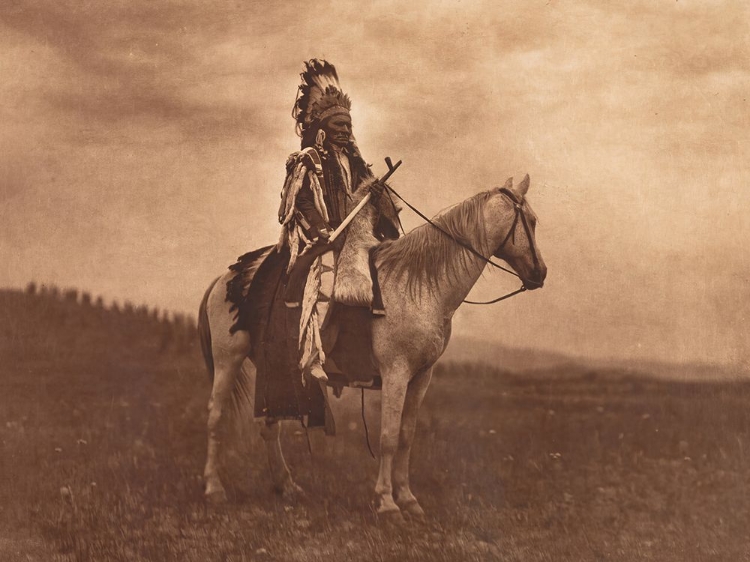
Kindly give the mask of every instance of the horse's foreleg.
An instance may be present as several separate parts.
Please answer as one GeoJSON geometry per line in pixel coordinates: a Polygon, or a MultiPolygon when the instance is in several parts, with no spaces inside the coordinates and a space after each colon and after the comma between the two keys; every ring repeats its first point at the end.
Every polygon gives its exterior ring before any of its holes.
{"type": "Polygon", "coordinates": [[[381,414],[380,461],[379,473],[375,491],[378,498],[378,513],[384,515],[397,515],[400,519],[400,510],[393,497],[392,476],[394,456],[398,449],[400,428],[402,415],[409,377],[409,374],[405,368],[390,368],[383,372],[383,380],[381,414]]]}
{"type": "MultiPolygon", "coordinates": [[[[204,471],[205,495],[207,499],[216,502],[222,502],[226,500],[226,493],[220,479],[219,472],[221,438],[226,429],[222,424],[233,388],[246,354],[247,345],[243,345],[245,341],[237,341],[235,346],[231,349],[214,347],[214,378],[212,390],[208,405],[208,430],[207,459],[204,471]]],[[[236,332],[235,341],[245,337],[249,341],[249,336],[242,332],[236,332]]]]}
{"type": "Polygon", "coordinates": [[[261,423],[261,435],[266,445],[269,463],[274,490],[283,496],[286,500],[291,500],[301,494],[302,490],[293,480],[289,469],[283,456],[280,441],[280,422],[273,420],[268,420],[261,423]]]}
{"type": "Polygon", "coordinates": [[[432,367],[418,373],[408,385],[401,422],[398,447],[394,460],[393,472],[394,492],[394,499],[402,511],[421,520],[424,516],[424,512],[410,489],[409,478],[409,472],[410,454],[416,430],[418,412],[430,382],[432,374],[432,367]]]}

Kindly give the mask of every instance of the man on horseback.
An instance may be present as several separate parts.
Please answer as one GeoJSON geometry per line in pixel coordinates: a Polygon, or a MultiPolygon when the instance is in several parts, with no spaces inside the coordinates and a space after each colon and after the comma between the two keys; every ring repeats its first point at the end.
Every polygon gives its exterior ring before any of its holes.
{"type": "Polygon", "coordinates": [[[482,273],[491,256],[505,260],[523,282],[522,290],[540,288],[548,272],[534,241],[535,216],[524,200],[529,187],[528,175],[517,187],[509,180],[503,188],[479,193],[397,240],[378,246],[386,238],[398,238],[398,210],[387,192],[380,195],[384,182],[399,167],[386,158],[389,171],[377,181],[360,155],[351,133],[350,100],[340,89],[334,68],[324,61],[311,60],[306,65],[293,113],[303,145],[288,160],[279,218],[283,226],[279,244],[249,251],[210,284],[198,310],[201,347],[213,385],[209,402],[207,458],[204,473],[206,498],[227,500],[219,473],[222,425],[227,413],[252,404],[255,418],[265,418],[260,430],[267,447],[275,489],[288,498],[299,492],[281,453],[278,421],[288,419],[306,420],[307,426],[334,430],[326,398],[328,387],[359,386],[382,389],[381,460],[376,492],[379,499],[378,513],[385,518],[403,513],[419,519],[425,515],[409,486],[409,458],[417,424],[417,413],[431,379],[433,367],[450,339],[452,317],[482,273]],[[386,302],[389,314],[375,320],[370,316],[386,302]],[[327,314],[329,300],[349,306],[334,306],[334,314],[327,314]],[[377,283],[378,271],[384,275],[382,298],[377,283]],[[247,358],[255,369],[245,369],[247,358]]]}
{"type": "MultiPolygon", "coordinates": [[[[306,63],[292,115],[296,121],[296,130],[301,139],[301,150],[289,156],[286,166],[286,177],[281,196],[279,219],[283,229],[277,248],[287,247],[290,255],[287,271],[291,276],[285,300],[290,307],[302,306],[300,367],[318,380],[328,379],[322,366],[324,359],[319,329],[326,316],[333,289],[333,274],[343,242],[341,238],[332,244],[328,244],[331,234],[343,221],[353,206],[353,195],[362,188],[369,189],[375,204],[383,192],[383,184],[377,181],[360,154],[352,133],[351,100],[341,89],[334,66],[325,61],[313,59],[306,63]],[[315,298],[315,302],[304,302],[305,298],[315,298]],[[318,291],[308,290],[311,286],[318,291]]],[[[379,306],[372,306],[375,313],[381,312],[379,306]]]]}

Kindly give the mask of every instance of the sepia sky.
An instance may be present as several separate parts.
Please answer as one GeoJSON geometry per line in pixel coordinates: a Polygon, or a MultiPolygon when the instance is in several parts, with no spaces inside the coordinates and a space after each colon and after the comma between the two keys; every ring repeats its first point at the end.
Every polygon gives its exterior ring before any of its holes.
{"type": "MultiPolygon", "coordinates": [[[[405,161],[391,184],[429,216],[473,194],[529,172],[533,183],[529,198],[539,218],[538,241],[550,271],[545,288],[490,307],[464,307],[457,313],[454,333],[585,356],[718,362],[749,366],[750,243],[750,4],[742,0],[647,0],[624,2],[593,0],[395,2],[241,2],[193,0],[8,0],[0,6],[0,286],[21,287],[32,280],[85,289],[109,298],[194,313],[207,284],[241,253],[277,240],[276,214],[287,154],[299,148],[291,113],[303,60],[324,57],[337,66],[343,87],[352,97],[355,134],[365,157],[381,175],[385,156],[405,161]]],[[[518,288],[512,277],[488,271],[471,295],[480,300],[518,288]]],[[[407,230],[421,222],[406,209],[402,216],[407,230]]]]}

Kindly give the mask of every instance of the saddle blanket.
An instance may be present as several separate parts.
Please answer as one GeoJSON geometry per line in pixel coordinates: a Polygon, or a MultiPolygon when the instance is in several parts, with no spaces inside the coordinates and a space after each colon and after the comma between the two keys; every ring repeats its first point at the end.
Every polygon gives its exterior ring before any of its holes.
{"type": "MultiPolygon", "coordinates": [[[[290,307],[287,302],[288,284],[295,271],[287,275],[288,250],[266,247],[244,255],[230,268],[236,274],[227,284],[227,298],[237,315],[232,330],[248,330],[254,343],[251,357],[257,369],[255,411],[256,417],[269,417],[285,419],[307,419],[308,427],[323,426],[333,431],[333,421],[327,407],[325,390],[315,384],[304,384],[299,364],[300,325],[302,317],[312,305],[325,360],[323,365],[338,396],[343,386],[380,387],[380,380],[372,354],[371,338],[373,317],[369,307],[351,307],[332,301],[335,279],[334,256],[332,252],[322,253],[313,260],[318,263],[315,295],[304,295],[302,306],[290,307]]],[[[309,277],[305,289],[310,285],[309,277]]]]}

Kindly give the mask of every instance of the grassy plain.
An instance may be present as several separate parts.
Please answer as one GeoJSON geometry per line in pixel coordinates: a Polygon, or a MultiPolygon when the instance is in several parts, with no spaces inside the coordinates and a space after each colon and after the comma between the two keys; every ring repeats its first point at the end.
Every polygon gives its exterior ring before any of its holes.
{"type": "MultiPolygon", "coordinates": [[[[298,424],[288,423],[282,436],[288,461],[307,497],[291,506],[272,493],[263,446],[253,427],[235,428],[228,440],[224,471],[231,501],[225,507],[210,507],[203,502],[201,474],[205,453],[205,406],[210,388],[188,322],[169,322],[146,310],[112,310],[59,296],[0,291],[0,437],[0,560],[297,561],[600,561],[750,561],[750,384],[743,382],[682,383],[629,375],[620,371],[571,367],[522,373],[479,364],[439,365],[421,414],[412,465],[413,488],[429,516],[426,524],[393,529],[378,522],[372,501],[377,464],[367,453],[356,393],[350,392],[337,407],[338,436],[332,440],[306,434],[298,424]]],[[[377,450],[377,395],[369,392],[367,414],[373,446],[377,450]]]]}

